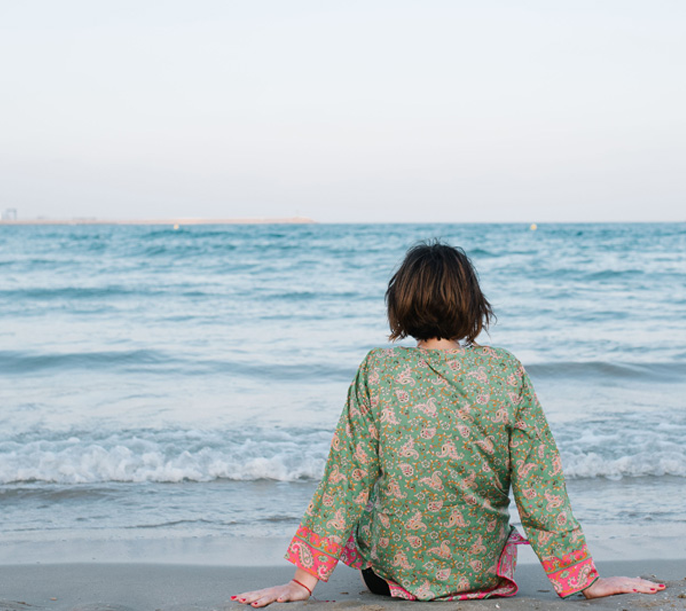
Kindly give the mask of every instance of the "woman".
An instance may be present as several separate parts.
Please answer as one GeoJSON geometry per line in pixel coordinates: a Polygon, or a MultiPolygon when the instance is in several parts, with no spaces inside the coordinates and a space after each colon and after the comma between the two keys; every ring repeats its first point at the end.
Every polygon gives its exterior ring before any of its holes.
{"type": "Polygon", "coordinates": [[[513,595],[518,591],[514,579],[517,544],[527,543],[509,523],[509,489],[513,493],[525,531],[557,593],[565,598],[581,591],[588,599],[624,592],[656,592],[665,586],[637,578],[600,578],[569,504],[558,451],[530,381],[520,362],[506,350],[475,344],[475,339],[494,317],[490,305],[482,293],[474,269],[462,250],[439,243],[415,245],[389,283],[386,296],[392,340],[414,337],[418,346],[371,350],[359,367],[333,440],[324,475],[285,557],[297,566],[292,582],[242,594],[233,599],[256,607],[309,598],[318,580],[327,580],[340,559],[360,571],[371,592],[413,600],[459,600],[513,595]]]}

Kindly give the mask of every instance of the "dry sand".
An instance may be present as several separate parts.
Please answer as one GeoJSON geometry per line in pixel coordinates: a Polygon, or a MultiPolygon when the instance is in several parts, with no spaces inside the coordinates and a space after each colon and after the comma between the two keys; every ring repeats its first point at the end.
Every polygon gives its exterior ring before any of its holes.
{"type": "MultiPolygon", "coordinates": [[[[247,568],[169,564],[153,564],[61,563],[63,564],[0,565],[0,611],[178,611],[243,610],[248,608],[230,601],[230,596],[245,590],[287,581],[293,574],[289,564],[277,567],[247,568]]],[[[631,594],[587,601],[579,596],[563,601],[555,595],[540,566],[532,564],[518,566],[517,575],[520,591],[516,597],[464,602],[438,603],[420,603],[395,600],[373,595],[363,589],[357,572],[340,565],[329,583],[320,583],[315,590],[315,601],[274,605],[270,609],[322,611],[410,611],[421,608],[433,611],[537,610],[611,610],[615,611],[654,610],[686,610],[686,561],[660,560],[597,563],[603,575],[622,574],[654,578],[667,584],[669,589],[655,595],[631,594]]]]}

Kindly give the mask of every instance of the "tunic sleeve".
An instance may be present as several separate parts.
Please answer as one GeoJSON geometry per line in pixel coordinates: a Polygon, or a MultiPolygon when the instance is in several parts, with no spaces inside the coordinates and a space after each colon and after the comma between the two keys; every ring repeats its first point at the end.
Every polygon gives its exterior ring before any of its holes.
{"type": "Polygon", "coordinates": [[[285,556],[290,562],[314,575],[320,580],[327,581],[334,569],[353,528],[367,504],[372,490],[379,476],[378,433],[372,413],[372,400],[369,394],[369,355],[360,367],[350,387],[346,404],[333,437],[324,474],[285,556]]]}
{"type": "Polygon", "coordinates": [[[517,405],[516,417],[510,440],[511,481],[516,504],[529,540],[557,594],[562,597],[568,597],[588,587],[599,577],[588,549],[580,526],[573,516],[565,484],[559,452],[529,378],[520,365],[521,389],[516,401],[517,405]]]}

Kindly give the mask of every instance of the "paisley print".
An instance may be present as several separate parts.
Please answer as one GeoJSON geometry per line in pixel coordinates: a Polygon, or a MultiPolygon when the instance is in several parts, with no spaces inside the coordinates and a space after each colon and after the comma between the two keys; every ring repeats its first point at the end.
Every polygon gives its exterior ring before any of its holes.
{"type": "Polygon", "coordinates": [[[504,349],[474,346],[445,351],[400,347],[372,350],[363,361],[349,390],[347,402],[336,430],[323,477],[285,557],[322,580],[327,580],[339,559],[355,568],[371,567],[388,582],[392,596],[413,600],[458,600],[515,595],[516,546],[525,542],[509,524],[508,493],[511,487],[524,529],[558,595],[567,597],[589,586],[598,576],[569,503],[557,448],[526,372],[517,359],[504,349]]]}

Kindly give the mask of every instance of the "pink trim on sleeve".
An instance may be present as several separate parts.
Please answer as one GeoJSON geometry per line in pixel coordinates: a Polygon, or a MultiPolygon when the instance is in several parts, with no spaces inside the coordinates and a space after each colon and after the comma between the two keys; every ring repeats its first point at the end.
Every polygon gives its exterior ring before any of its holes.
{"type": "Polygon", "coordinates": [[[328,580],[336,565],[342,550],[342,546],[329,538],[319,536],[306,527],[300,526],[290,544],[285,557],[291,563],[315,576],[324,582],[328,580]]]}
{"type": "Polygon", "coordinates": [[[579,592],[592,584],[599,576],[585,543],[581,548],[559,558],[550,556],[542,561],[542,565],[557,594],[561,597],[565,598],[579,592]]]}

